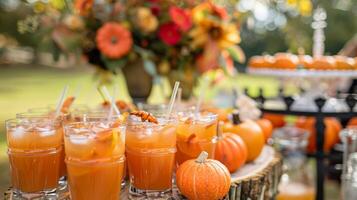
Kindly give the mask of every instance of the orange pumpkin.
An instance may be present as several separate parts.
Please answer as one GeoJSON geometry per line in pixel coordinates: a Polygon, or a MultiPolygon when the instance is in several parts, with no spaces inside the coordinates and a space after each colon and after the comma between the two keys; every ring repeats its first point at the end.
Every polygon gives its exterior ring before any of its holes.
{"type": "Polygon", "coordinates": [[[265,137],[265,142],[267,142],[267,140],[271,137],[273,130],[273,125],[271,121],[267,119],[262,119],[264,118],[256,120],[256,123],[259,125],[263,132],[265,137]]]}
{"type": "Polygon", "coordinates": [[[350,70],[354,68],[355,60],[352,58],[347,57],[343,56],[337,55],[335,56],[334,56],[336,64],[336,68],[339,70],[350,70]]]}
{"type": "Polygon", "coordinates": [[[323,70],[327,70],[336,69],[335,59],[333,57],[329,56],[318,56],[313,58],[313,61],[311,65],[311,69],[323,70]]]}
{"type": "Polygon", "coordinates": [[[273,56],[275,57],[274,67],[285,69],[295,69],[297,66],[299,62],[299,60],[297,56],[289,53],[277,53],[273,56]]]}
{"type": "Polygon", "coordinates": [[[198,158],[186,161],[177,168],[176,175],[176,179],[177,185],[181,193],[186,197],[191,200],[215,200],[222,199],[228,192],[230,187],[231,179],[230,174],[228,170],[223,164],[216,160],[211,159],[207,159],[209,153],[202,151],[198,158]]]}
{"type": "Polygon", "coordinates": [[[255,160],[260,154],[265,144],[265,139],[264,134],[259,126],[256,122],[249,120],[246,121],[241,123],[237,125],[226,123],[223,129],[223,132],[229,132],[234,133],[240,136],[247,146],[248,152],[247,162],[251,161],[255,160]]]}
{"type": "Polygon", "coordinates": [[[311,56],[309,55],[299,55],[299,64],[305,68],[307,69],[310,68],[311,65],[313,60],[311,56]]]}
{"type": "Polygon", "coordinates": [[[254,68],[271,68],[274,62],[273,58],[271,56],[265,55],[267,56],[255,56],[251,57],[248,63],[248,66],[254,68]]]}
{"type": "Polygon", "coordinates": [[[275,128],[279,128],[284,126],[285,124],[285,116],[280,114],[272,114],[266,113],[264,114],[263,115],[263,119],[268,119],[272,124],[274,129],[275,128]]]}
{"type": "Polygon", "coordinates": [[[215,159],[219,161],[225,165],[231,173],[235,172],[236,170],[242,166],[246,162],[248,154],[248,150],[246,145],[242,139],[237,135],[233,133],[230,133],[226,132],[228,133],[223,133],[220,137],[218,143],[216,144],[215,155],[215,159]]]}
{"type": "MultiPolygon", "coordinates": [[[[326,152],[330,150],[335,144],[339,142],[339,132],[341,131],[342,127],[342,126],[339,121],[335,118],[325,118],[324,122],[325,126],[325,133],[324,151],[326,152]]],[[[311,117],[300,117],[296,122],[295,126],[306,130],[310,132],[309,141],[308,145],[307,150],[310,154],[316,151],[316,139],[315,118],[311,117]]]]}
{"type": "Polygon", "coordinates": [[[225,122],[229,121],[228,114],[227,110],[219,108],[211,107],[206,107],[208,108],[204,108],[203,110],[209,112],[214,113],[218,115],[218,119],[219,121],[223,121],[225,122]]]}
{"type": "Polygon", "coordinates": [[[355,118],[350,119],[347,125],[347,127],[357,126],[357,117],[353,117],[355,118]]]}

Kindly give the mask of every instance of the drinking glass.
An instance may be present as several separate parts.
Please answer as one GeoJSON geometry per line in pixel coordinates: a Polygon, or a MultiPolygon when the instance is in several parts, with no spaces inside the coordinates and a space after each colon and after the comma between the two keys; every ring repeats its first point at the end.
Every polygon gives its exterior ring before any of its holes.
{"type": "Polygon", "coordinates": [[[143,122],[138,118],[134,116],[130,116],[128,120],[126,132],[126,146],[127,164],[129,171],[129,175],[130,185],[129,192],[132,197],[144,198],[159,197],[164,199],[169,198],[172,187],[172,178],[176,148],[176,134],[177,120],[173,118],[168,119],[161,117],[158,118],[158,124],[147,122],[143,122]]]}
{"type": "Polygon", "coordinates": [[[342,199],[347,200],[351,200],[356,198],[357,192],[357,127],[350,127],[345,129],[340,132],[340,137],[343,144],[343,165],[342,178],[341,176],[342,182],[341,187],[342,195],[342,199]]]}
{"type": "Polygon", "coordinates": [[[209,112],[201,112],[197,113],[193,112],[180,112],[179,115],[179,124],[176,132],[177,138],[177,146],[176,161],[178,165],[190,159],[195,159],[202,151],[206,151],[209,155],[208,158],[214,158],[214,154],[215,148],[217,141],[217,130],[218,120],[217,115],[209,112]]]}
{"type": "Polygon", "coordinates": [[[281,181],[279,185],[279,193],[276,198],[278,200],[311,200],[315,199],[315,190],[313,186],[313,181],[306,164],[306,157],[304,153],[306,148],[309,134],[307,131],[290,126],[285,127],[281,128],[274,131],[273,138],[275,149],[279,151],[283,155],[284,167],[284,173],[281,178],[281,181]]]}
{"type": "Polygon", "coordinates": [[[65,145],[67,172],[69,188],[71,195],[71,199],[76,200],[96,200],[100,199],[111,200],[115,200],[119,199],[123,174],[125,145],[125,126],[119,125],[114,121],[110,120],[102,120],[94,121],[80,122],[72,123],[65,125],[65,145]]]}
{"type": "Polygon", "coordinates": [[[14,195],[21,199],[34,198],[42,198],[46,199],[57,196],[56,191],[58,183],[60,169],[61,157],[63,151],[62,144],[62,133],[58,127],[62,124],[56,120],[45,118],[31,118],[30,120],[26,119],[14,119],[6,121],[8,152],[9,161],[11,169],[11,178],[14,191],[14,195]]]}
{"type": "MultiPolygon", "coordinates": [[[[44,109],[41,113],[40,110],[37,112],[33,111],[31,112],[20,113],[16,114],[16,119],[21,119],[29,121],[50,119],[55,120],[59,122],[59,126],[56,126],[57,131],[60,133],[62,140],[62,148],[64,149],[63,132],[63,124],[68,123],[71,121],[69,113],[65,114],[61,113],[56,119],[54,114],[47,111],[46,113],[44,109]]],[[[61,152],[60,167],[59,169],[60,171],[59,186],[58,191],[59,195],[64,196],[68,195],[67,192],[66,168],[66,166],[64,161],[65,157],[65,153],[64,150],[61,152]]]]}

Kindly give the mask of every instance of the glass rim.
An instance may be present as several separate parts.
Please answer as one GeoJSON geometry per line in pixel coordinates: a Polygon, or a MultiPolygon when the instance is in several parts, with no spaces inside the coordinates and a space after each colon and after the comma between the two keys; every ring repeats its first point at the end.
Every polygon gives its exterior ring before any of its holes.
{"type": "Polygon", "coordinates": [[[34,118],[37,119],[41,119],[41,121],[32,121],[24,120],[27,118],[11,118],[13,119],[9,119],[5,120],[5,125],[7,129],[9,128],[13,128],[18,126],[22,124],[43,124],[43,122],[48,122],[52,124],[55,126],[60,125],[60,122],[58,120],[50,118],[34,118]]]}
{"type": "MultiPolygon", "coordinates": [[[[100,130],[113,129],[125,129],[127,125],[123,124],[118,124],[118,126],[114,127],[102,127],[99,131],[95,130],[93,130],[94,126],[91,126],[100,123],[99,121],[94,121],[86,122],[82,121],[80,122],[73,122],[63,125],[64,133],[64,137],[70,137],[70,135],[76,135],[76,133],[68,132],[68,129],[83,129],[88,132],[96,134],[96,133],[102,131],[100,130]],[[83,125],[85,126],[76,127],[79,125],[83,125]]],[[[125,131],[121,131],[120,135],[121,134],[125,134],[125,131]]],[[[110,121],[109,124],[111,123],[115,123],[114,121],[110,121]]]]}
{"type": "Polygon", "coordinates": [[[22,113],[17,113],[16,116],[16,118],[20,119],[27,118],[54,118],[50,116],[49,113],[41,112],[20,112],[22,113]]]}
{"type": "MultiPolygon", "coordinates": [[[[85,113],[87,112],[81,113],[77,113],[75,112],[71,114],[73,115],[71,116],[76,117],[85,117],[90,119],[91,118],[106,119],[106,121],[109,117],[109,114],[106,112],[91,112],[85,113]]],[[[117,115],[119,114],[112,114],[110,117],[110,119],[117,119],[121,117],[122,115],[123,114],[117,115]]]]}
{"type": "Polygon", "coordinates": [[[345,137],[350,137],[357,138],[357,125],[353,126],[350,126],[341,130],[339,134],[340,139],[343,141],[345,137]]]}
{"type": "Polygon", "coordinates": [[[162,114],[160,115],[153,116],[157,119],[158,123],[154,123],[146,121],[136,120],[131,119],[134,117],[138,118],[136,119],[140,119],[139,117],[130,115],[128,117],[125,124],[130,127],[136,126],[155,127],[165,126],[169,124],[175,124],[179,121],[178,120],[177,116],[174,116],[172,115],[168,117],[166,115],[162,114]]]}
{"type": "MultiPolygon", "coordinates": [[[[182,111],[177,113],[178,117],[179,116],[182,114],[183,114],[183,117],[189,117],[191,114],[193,117],[194,118],[190,117],[192,121],[205,121],[210,120],[208,121],[218,120],[218,114],[212,112],[204,111],[199,111],[200,115],[198,117],[194,116],[197,114],[192,110],[187,112],[186,111],[182,111]],[[205,115],[201,115],[201,113],[205,113],[205,115]]],[[[180,116],[179,119],[179,121],[183,121],[180,118],[180,116]]]]}
{"type": "Polygon", "coordinates": [[[291,139],[297,139],[299,140],[304,139],[308,139],[310,135],[309,131],[306,130],[301,128],[290,126],[286,126],[284,127],[278,128],[274,130],[273,134],[273,138],[276,138],[276,136],[283,136],[283,138],[287,138],[289,137],[291,139]],[[294,134],[291,134],[293,132],[290,130],[294,130],[294,134]],[[290,133],[290,134],[286,134],[286,132],[290,133]],[[299,134],[296,134],[297,133],[299,134]]]}

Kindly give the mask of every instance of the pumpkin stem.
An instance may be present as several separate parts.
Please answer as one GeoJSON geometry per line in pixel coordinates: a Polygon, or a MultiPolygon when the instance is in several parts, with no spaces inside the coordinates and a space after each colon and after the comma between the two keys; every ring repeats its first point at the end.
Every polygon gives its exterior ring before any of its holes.
{"type": "Polygon", "coordinates": [[[241,124],[241,121],[239,115],[239,113],[236,109],[232,114],[233,124],[238,125],[240,122],[241,124]]]}
{"type": "Polygon", "coordinates": [[[202,151],[198,157],[197,156],[196,162],[200,163],[204,163],[208,157],[208,153],[204,151],[202,151]]]}
{"type": "Polygon", "coordinates": [[[222,138],[223,128],[222,127],[224,126],[224,122],[220,121],[217,125],[217,135],[218,139],[222,138]]]}

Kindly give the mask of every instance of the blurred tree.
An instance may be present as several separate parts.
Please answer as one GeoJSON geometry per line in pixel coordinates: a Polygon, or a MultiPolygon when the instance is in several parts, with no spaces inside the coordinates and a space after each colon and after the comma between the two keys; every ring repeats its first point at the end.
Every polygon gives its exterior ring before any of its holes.
{"type": "Polygon", "coordinates": [[[9,35],[17,39],[17,40],[21,45],[34,47],[38,44],[36,40],[34,40],[33,36],[24,34],[20,34],[17,29],[17,22],[22,19],[26,18],[31,11],[28,7],[23,4],[18,4],[17,6],[10,9],[7,5],[2,2],[0,5],[0,33],[7,35],[9,35]]]}
{"type": "MultiPolygon", "coordinates": [[[[244,50],[247,57],[267,53],[272,54],[281,51],[290,51],[296,53],[299,47],[303,47],[306,53],[311,54],[313,31],[311,27],[312,17],[311,12],[306,4],[306,0],[239,0],[237,7],[242,14],[242,24],[241,28],[242,40],[241,46],[244,50]]],[[[325,54],[337,54],[344,44],[357,33],[357,0],[314,0],[311,8],[321,7],[325,9],[327,13],[327,27],[325,30],[326,41],[325,39],[325,54]]]]}

